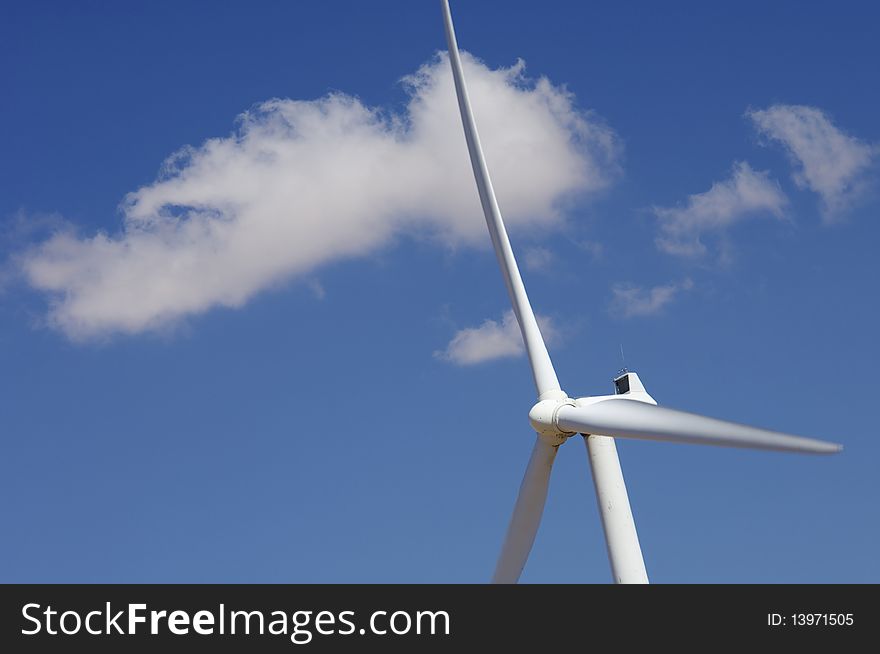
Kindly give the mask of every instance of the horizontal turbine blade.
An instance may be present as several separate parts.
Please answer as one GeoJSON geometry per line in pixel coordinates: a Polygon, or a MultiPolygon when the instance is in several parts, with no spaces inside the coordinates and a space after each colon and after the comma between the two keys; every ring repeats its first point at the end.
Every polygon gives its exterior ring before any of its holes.
{"type": "Polygon", "coordinates": [[[829,454],[842,450],[842,446],[834,443],[796,436],[725,421],[633,400],[619,399],[610,399],[583,406],[561,406],[556,415],[556,423],[564,431],[637,439],[783,451],[829,454]]]}
{"type": "Polygon", "coordinates": [[[547,496],[551,471],[558,449],[538,436],[525,473],[492,581],[497,584],[513,584],[517,582],[525,565],[536,536],[542,516],[547,496]]]}

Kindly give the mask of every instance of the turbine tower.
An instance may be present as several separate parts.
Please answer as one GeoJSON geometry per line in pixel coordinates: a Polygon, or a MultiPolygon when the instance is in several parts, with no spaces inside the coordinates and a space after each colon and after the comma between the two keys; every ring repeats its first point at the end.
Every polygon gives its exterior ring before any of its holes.
{"type": "Polygon", "coordinates": [[[616,394],[571,398],[561,388],[526,292],[501,215],[483,153],[463,73],[448,0],[441,0],[450,63],[467,146],[486,223],[522,336],[537,391],[537,402],[529,412],[530,423],[538,435],[525,472],[493,578],[493,583],[517,583],[526,562],[538,530],[546,499],[551,471],[559,446],[576,434],[584,436],[614,581],[618,583],[649,583],[615,444],[615,438],[626,438],[784,451],[828,454],[840,451],[843,447],[833,443],[775,432],[659,406],[645,389],[636,373],[624,370],[614,381],[616,394]]]}

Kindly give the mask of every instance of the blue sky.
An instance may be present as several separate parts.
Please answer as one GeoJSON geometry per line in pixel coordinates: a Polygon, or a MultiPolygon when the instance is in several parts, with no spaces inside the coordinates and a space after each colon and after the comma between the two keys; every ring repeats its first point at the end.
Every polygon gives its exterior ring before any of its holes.
{"type": "MultiPolygon", "coordinates": [[[[535,396],[528,367],[504,321],[508,303],[472,185],[461,128],[445,113],[445,45],[437,2],[265,3],[5,4],[0,17],[0,180],[0,516],[0,580],[42,582],[480,582],[489,579],[534,437],[525,418],[535,396]]],[[[576,3],[549,1],[453,3],[460,46],[479,59],[468,62],[477,118],[532,301],[552,335],[550,348],[562,385],[571,395],[606,394],[621,363],[620,346],[652,395],[668,406],[845,443],[842,455],[815,457],[638,442],[618,443],[649,574],[654,582],[880,582],[876,421],[878,304],[878,164],[877,9],[870,3],[576,3]]],[[[545,515],[523,582],[606,582],[610,575],[583,444],[572,438],[558,456],[545,515]]]]}

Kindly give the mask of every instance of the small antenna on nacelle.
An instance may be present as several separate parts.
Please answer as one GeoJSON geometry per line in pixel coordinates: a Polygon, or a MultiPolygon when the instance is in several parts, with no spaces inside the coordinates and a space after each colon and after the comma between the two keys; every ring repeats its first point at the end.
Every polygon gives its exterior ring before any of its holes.
{"type": "Polygon", "coordinates": [[[625,373],[629,371],[628,370],[626,366],[624,348],[621,342],[620,346],[620,350],[621,360],[622,366],[621,373],[625,373]]]}

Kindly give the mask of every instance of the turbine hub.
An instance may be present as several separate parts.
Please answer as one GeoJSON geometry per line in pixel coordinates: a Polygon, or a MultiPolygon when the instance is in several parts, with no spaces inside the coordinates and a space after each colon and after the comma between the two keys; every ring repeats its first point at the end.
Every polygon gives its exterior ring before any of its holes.
{"type": "Polygon", "coordinates": [[[529,412],[529,421],[541,439],[554,446],[560,445],[575,432],[567,432],[560,429],[557,422],[557,413],[562,406],[576,406],[575,401],[565,396],[565,399],[548,399],[537,402],[529,412]]]}

